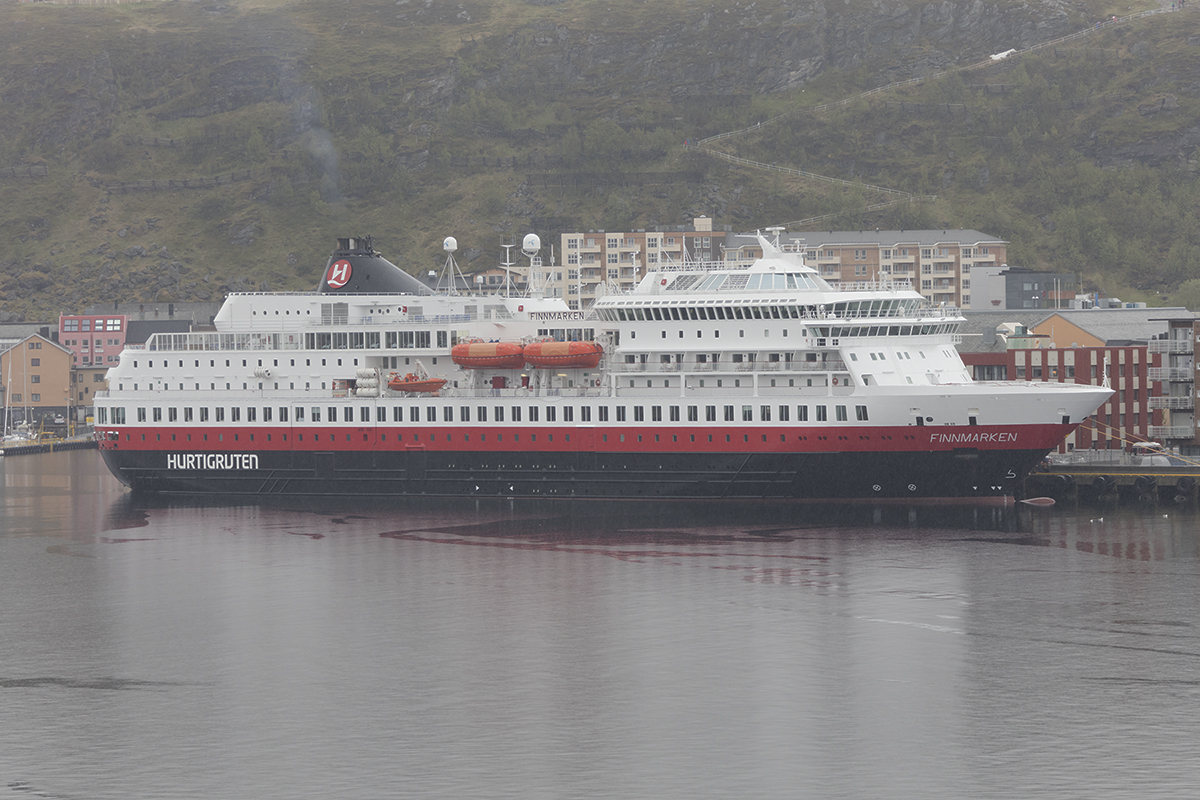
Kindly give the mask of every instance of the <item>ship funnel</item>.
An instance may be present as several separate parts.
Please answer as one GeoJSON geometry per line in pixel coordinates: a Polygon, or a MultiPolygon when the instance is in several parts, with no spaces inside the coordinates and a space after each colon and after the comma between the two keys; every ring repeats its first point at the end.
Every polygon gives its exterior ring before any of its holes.
{"type": "Polygon", "coordinates": [[[318,288],[318,294],[397,293],[423,295],[432,294],[431,290],[416,278],[390,262],[374,249],[371,237],[337,238],[337,247],[330,257],[318,288]]]}

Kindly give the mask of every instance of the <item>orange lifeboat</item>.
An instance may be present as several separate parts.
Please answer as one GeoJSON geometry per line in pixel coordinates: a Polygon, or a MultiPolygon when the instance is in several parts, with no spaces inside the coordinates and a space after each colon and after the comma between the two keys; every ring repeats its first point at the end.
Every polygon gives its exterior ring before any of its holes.
{"type": "Polygon", "coordinates": [[[447,383],[447,379],[431,379],[412,373],[408,373],[402,378],[396,374],[392,375],[388,383],[388,389],[399,392],[430,393],[438,391],[447,383]]]}
{"type": "Polygon", "coordinates": [[[525,358],[522,347],[519,343],[501,342],[465,342],[454,346],[451,351],[452,361],[465,369],[520,369],[525,365],[525,358]]]}
{"type": "Polygon", "coordinates": [[[603,352],[602,346],[594,342],[576,341],[571,342],[541,341],[526,345],[523,352],[525,361],[536,367],[570,367],[593,368],[597,367],[603,352]]]}

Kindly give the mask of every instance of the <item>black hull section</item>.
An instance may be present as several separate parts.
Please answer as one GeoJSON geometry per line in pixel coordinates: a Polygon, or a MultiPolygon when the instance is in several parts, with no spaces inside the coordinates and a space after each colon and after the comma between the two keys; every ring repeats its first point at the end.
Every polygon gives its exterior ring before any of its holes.
{"type": "Polygon", "coordinates": [[[1001,497],[1014,494],[1019,482],[1046,454],[1040,450],[772,454],[768,453],[682,454],[429,452],[422,450],[378,453],[261,451],[235,464],[255,467],[229,470],[217,462],[214,469],[169,469],[164,451],[101,450],[112,473],[136,491],[201,495],[258,496],[274,495],[339,497],[378,496],[704,500],[733,499],[901,499],[1001,497]]]}

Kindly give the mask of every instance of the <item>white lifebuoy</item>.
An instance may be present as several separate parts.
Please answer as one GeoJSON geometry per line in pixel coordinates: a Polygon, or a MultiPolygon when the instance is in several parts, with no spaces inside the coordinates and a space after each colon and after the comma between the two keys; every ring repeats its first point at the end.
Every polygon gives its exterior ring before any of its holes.
{"type": "Polygon", "coordinates": [[[594,382],[595,387],[599,387],[601,384],[601,383],[600,379],[596,379],[594,382]]]}

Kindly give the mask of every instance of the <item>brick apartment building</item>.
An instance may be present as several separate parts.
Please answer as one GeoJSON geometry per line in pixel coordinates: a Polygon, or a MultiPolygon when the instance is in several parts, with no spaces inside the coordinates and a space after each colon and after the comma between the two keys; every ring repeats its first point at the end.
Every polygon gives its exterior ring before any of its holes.
{"type": "Polygon", "coordinates": [[[965,363],[972,368],[975,380],[1036,380],[1101,385],[1107,380],[1115,395],[1059,447],[1062,452],[1077,449],[1124,449],[1136,442],[1155,439],[1187,451],[1195,446],[1193,375],[1195,329],[1200,334],[1200,322],[1184,309],[1098,309],[1083,311],[1005,311],[968,313],[959,349],[965,363]],[[1168,356],[1176,362],[1163,364],[1168,356]],[[1164,421],[1164,414],[1175,416],[1164,421]]]}

